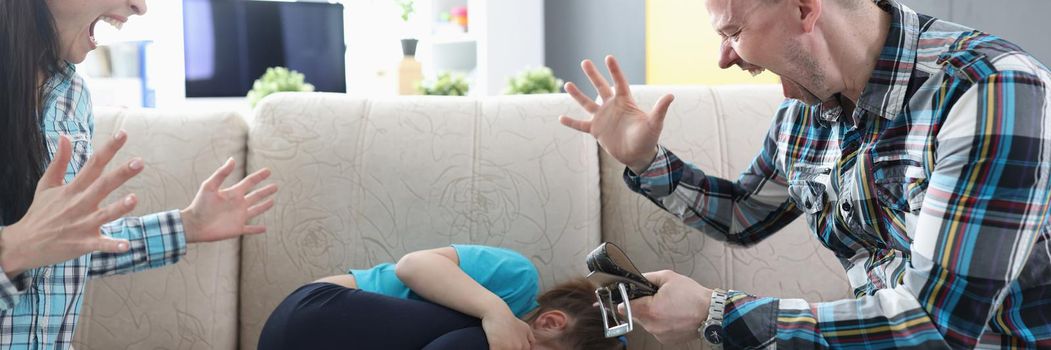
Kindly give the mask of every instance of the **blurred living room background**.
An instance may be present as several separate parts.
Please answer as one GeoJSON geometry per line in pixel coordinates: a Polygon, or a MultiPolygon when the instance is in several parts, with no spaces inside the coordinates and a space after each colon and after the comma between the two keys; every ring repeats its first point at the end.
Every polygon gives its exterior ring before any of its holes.
{"type": "MultiPolygon", "coordinates": [[[[617,56],[632,84],[708,84],[777,83],[777,77],[767,72],[755,78],[737,69],[721,70],[716,65],[719,39],[711,30],[703,0],[342,0],[338,1],[190,0],[153,0],[146,16],[134,17],[119,31],[100,22],[96,36],[103,46],[77,68],[87,78],[97,106],[184,108],[251,108],[246,94],[269,67],[282,66],[299,72],[315,90],[372,97],[392,96],[405,92],[399,81],[406,74],[401,39],[418,39],[414,60],[420,76],[415,84],[428,84],[446,73],[461,78],[469,96],[489,96],[507,93],[509,79],[531,69],[550,67],[554,76],[591,90],[578,65],[583,58],[599,60],[608,53],[617,56]]],[[[904,0],[918,12],[968,25],[1013,40],[1045,62],[1051,62],[1051,42],[1044,37],[1049,25],[1039,17],[1051,12],[1051,2],[1040,0],[985,1],[977,0],[904,0]]]]}

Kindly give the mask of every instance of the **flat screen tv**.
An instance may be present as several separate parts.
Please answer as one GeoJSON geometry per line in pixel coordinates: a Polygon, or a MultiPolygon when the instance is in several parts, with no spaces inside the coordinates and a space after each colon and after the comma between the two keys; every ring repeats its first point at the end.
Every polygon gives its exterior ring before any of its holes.
{"type": "Polygon", "coordinates": [[[240,0],[183,0],[184,8],[186,97],[223,97],[244,96],[252,88],[253,82],[265,72],[268,67],[283,66],[303,73],[307,82],[314,85],[316,91],[346,92],[343,5],[325,2],[240,0]]]}

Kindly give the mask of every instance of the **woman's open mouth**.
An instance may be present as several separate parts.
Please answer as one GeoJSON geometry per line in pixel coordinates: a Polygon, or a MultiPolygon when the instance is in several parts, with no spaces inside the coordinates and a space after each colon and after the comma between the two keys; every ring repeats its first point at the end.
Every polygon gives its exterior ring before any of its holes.
{"type": "Polygon", "coordinates": [[[98,42],[96,38],[96,25],[100,22],[104,22],[108,24],[117,31],[121,29],[126,21],[126,19],[103,15],[98,18],[93,22],[91,24],[89,28],[89,39],[93,47],[93,48],[98,46],[98,42]]]}

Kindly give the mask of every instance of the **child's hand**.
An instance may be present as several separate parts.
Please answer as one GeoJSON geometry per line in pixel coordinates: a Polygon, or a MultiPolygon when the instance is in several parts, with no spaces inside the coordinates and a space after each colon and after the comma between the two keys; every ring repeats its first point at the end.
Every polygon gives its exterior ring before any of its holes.
{"type": "Polygon", "coordinates": [[[531,327],[526,323],[514,316],[509,309],[505,309],[490,315],[485,315],[482,319],[482,326],[491,349],[496,350],[525,350],[530,349],[535,341],[531,327]]]}

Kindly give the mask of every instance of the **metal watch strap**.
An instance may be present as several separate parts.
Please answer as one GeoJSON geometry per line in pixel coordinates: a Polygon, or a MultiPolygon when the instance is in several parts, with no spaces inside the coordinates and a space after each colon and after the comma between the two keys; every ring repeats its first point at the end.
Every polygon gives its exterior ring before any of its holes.
{"type": "Polygon", "coordinates": [[[723,319],[723,315],[725,307],[725,303],[727,296],[727,291],[719,289],[714,289],[712,293],[711,301],[709,309],[708,320],[718,320],[720,323],[723,319]]]}
{"type": "Polygon", "coordinates": [[[715,288],[712,292],[710,304],[708,312],[708,317],[698,330],[698,334],[709,344],[712,349],[718,350],[722,348],[723,338],[725,334],[722,328],[722,323],[724,315],[725,304],[727,297],[727,291],[715,288]],[[714,332],[718,334],[707,334],[714,332]]]}

